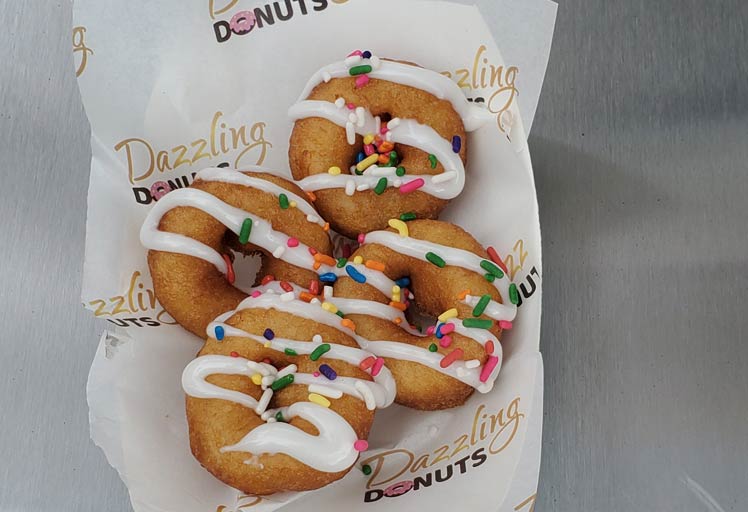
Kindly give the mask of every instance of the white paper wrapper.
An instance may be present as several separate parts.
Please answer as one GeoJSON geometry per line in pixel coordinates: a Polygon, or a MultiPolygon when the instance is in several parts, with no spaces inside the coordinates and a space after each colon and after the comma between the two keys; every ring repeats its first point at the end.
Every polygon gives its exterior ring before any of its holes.
{"type": "MultiPolygon", "coordinates": [[[[135,511],[226,512],[237,510],[317,510],[346,511],[362,507],[373,510],[448,509],[476,506],[482,509],[532,510],[539,468],[542,409],[542,361],[538,351],[541,302],[541,248],[534,184],[523,124],[531,123],[548,54],[556,5],[541,0],[521,2],[522,9],[512,9],[512,0],[501,1],[515,30],[507,42],[520,62],[504,62],[477,8],[439,2],[411,0],[294,0],[294,17],[224,41],[225,24],[235,12],[265,4],[238,0],[210,0],[190,6],[171,0],[155,3],[79,0],[75,6],[74,41],[81,92],[92,127],[93,152],[88,205],[87,242],[82,299],[86,307],[115,325],[102,338],[89,376],[88,393],[92,437],[127,484],[135,511]],[[190,454],[180,375],[202,342],[176,325],[156,301],[138,231],[152,203],[149,189],[157,180],[187,186],[196,170],[225,163],[233,167],[258,164],[285,171],[291,122],[285,114],[312,73],[325,64],[340,60],[353,48],[367,48],[380,55],[416,62],[428,68],[451,73],[472,100],[483,98],[498,119],[470,136],[467,186],[441,218],[462,225],[484,244],[496,247],[521,290],[522,302],[513,329],[503,337],[504,363],[496,386],[489,394],[476,394],[462,407],[428,414],[394,406],[377,414],[368,450],[359,460],[375,469],[368,477],[356,468],[341,481],[316,492],[259,498],[242,496],[205,472],[190,454]]],[[[251,259],[236,268],[245,285],[253,281],[251,259]]]]}

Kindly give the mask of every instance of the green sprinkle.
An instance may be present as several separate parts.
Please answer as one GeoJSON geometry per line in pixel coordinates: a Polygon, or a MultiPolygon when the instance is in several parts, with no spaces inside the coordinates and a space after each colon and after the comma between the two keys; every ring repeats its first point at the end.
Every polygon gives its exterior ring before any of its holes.
{"type": "Polygon", "coordinates": [[[496,277],[496,276],[490,273],[488,273],[484,275],[484,277],[488,282],[492,283],[495,281],[496,277]]]}
{"type": "Polygon", "coordinates": [[[509,288],[509,292],[510,300],[513,304],[517,305],[519,302],[519,294],[516,285],[512,283],[509,288]]]}
{"type": "Polygon", "coordinates": [[[374,192],[378,195],[380,195],[386,190],[388,183],[387,177],[383,177],[378,180],[376,187],[374,188],[374,192]]]}
{"type": "Polygon", "coordinates": [[[354,173],[357,175],[362,175],[364,174],[363,171],[361,171],[356,168],[354,168],[354,173]]]}
{"type": "Polygon", "coordinates": [[[405,222],[418,219],[417,218],[417,214],[411,212],[407,212],[402,214],[401,214],[399,218],[403,221],[405,222]]]}
{"type": "Polygon", "coordinates": [[[430,165],[432,169],[435,169],[437,166],[438,161],[436,156],[433,154],[429,154],[429,159],[430,165]]]}
{"type": "Polygon", "coordinates": [[[336,263],[337,268],[344,268],[347,263],[347,258],[339,258],[337,261],[337,265],[336,263]]]}
{"type": "Polygon", "coordinates": [[[372,70],[372,66],[370,65],[360,65],[352,67],[349,70],[350,76],[354,76],[364,74],[370,73],[372,70]]]}
{"type": "Polygon", "coordinates": [[[491,299],[490,295],[483,295],[472,311],[472,315],[475,317],[482,315],[485,310],[491,299]]]}
{"type": "Polygon", "coordinates": [[[336,313],[339,317],[344,318],[344,313],[342,311],[338,310],[336,313]]]}
{"type": "Polygon", "coordinates": [[[432,252],[428,252],[426,255],[426,259],[433,264],[440,268],[444,268],[446,264],[444,260],[439,256],[432,252]]]}
{"type": "Polygon", "coordinates": [[[403,166],[399,166],[396,170],[396,175],[400,177],[404,176],[406,174],[406,170],[403,166]]]}
{"type": "Polygon", "coordinates": [[[246,244],[249,240],[253,222],[251,218],[246,218],[243,223],[241,229],[239,239],[240,244],[246,244]]]}
{"type": "Polygon", "coordinates": [[[318,360],[321,356],[330,350],[331,348],[330,344],[325,343],[317,347],[310,355],[310,360],[314,361],[318,360]]]}
{"type": "Polygon", "coordinates": [[[362,471],[364,475],[370,475],[372,472],[372,468],[368,465],[363,465],[362,467],[362,471]]]}
{"type": "Polygon", "coordinates": [[[296,356],[298,355],[296,351],[292,349],[288,348],[287,347],[284,351],[285,354],[291,356],[296,356]]]}
{"type": "Polygon", "coordinates": [[[462,321],[463,327],[469,328],[490,329],[493,325],[493,321],[484,319],[468,318],[462,321]]]}
{"type": "Polygon", "coordinates": [[[504,278],[504,273],[498,266],[491,262],[487,260],[483,260],[480,264],[481,267],[488,272],[498,278],[504,278]]]}
{"type": "Polygon", "coordinates": [[[432,343],[429,347],[429,351],[432,352],[436,352],[438,349],[436,344],[432,343]]]}
{"type": "Polygon", "coordinates": [[[288,197],[284,194],[283,193],[279,195],[279,201],[281,209],[288,209],[289,207],[289,202],[288,197]]]}
{"type": "Polygon", "coordinates": [[[284,419],[282,413],[279,411],[278,411],[275,416],[275,419],[279,422],[284,422],[284,419]]]}
{"type": "Polygon", "coordinates": [[[271,384],[271,388],[274,392],[282,389],[294,382],[294,375],[290,374],[276,380],[271,384]]]}
{"type": "Polygon", "coordinates": [[[391,167],[395,166],[397,162],[398,156],[397,152],[393,151],[391,151],[389,155],[389,161],[388,165],[391,167]]]}

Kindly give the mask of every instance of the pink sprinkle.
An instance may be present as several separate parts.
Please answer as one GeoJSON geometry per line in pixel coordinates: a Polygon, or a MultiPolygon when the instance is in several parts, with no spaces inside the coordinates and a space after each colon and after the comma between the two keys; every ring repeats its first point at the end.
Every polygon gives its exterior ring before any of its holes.
{"type": "Polygon", "coordinates": [[[499,360],[497,356],[490,355],[488,359],[481,372],[479,381],[486,382],[493,371],[497,365],[499,360]]]}
{"type": "Polygon", "coordinates": [[[298,239],[294,237],[290,237],[287,242],[287,245],[290,247],[296,247],[299,245],[299,241],[298,239]]]}
{"type": "Polygon", "coordinates": [[[317,252],[315,248],[309,247],[308,249],[309,253],[313,256],[317,254],[317,252]]]}
{"type": "Polygon", "coordinates": [[[399,190],[401,194],[406,194],[414,191],[422,187],[425,183],[424,178],[418,178],[407,183],[401,186],[399,190]]]}
{"type": "Polygon", "coordinates": [[[348,55],[347,57],[349,57],[357,55],[361,56],[362,55],[362,51],[360,50],[355,50],[349,54],[348,55]]]}
{"type": "Polygon", "coordinates": [[[491,355],[493,354],[495,349],[493,341],[489,340],[488,340],[485,345],[486,354],[491,355]]]}
{"type": "Polygon", "coordinates": [[[364,152],[366,156],[368,156],[372,155],[375,151],[375,149],[373,145],[371,144],[368,144],[364,145],[364,152]]]}
{"type": "Polygon", "coordinates": [[[358,452],[362,452],[367,450],[369,445],[367,441],[362,439],[360,439],[355,442],[354,443],[354,449],[358,451],[358,452]]]}
{"type": "Polygon", "coordinates": [[[365,241],[365,237],[367,236],[363,233],[360,233],[357,238],[357,240],[359,244],[363,244],[365,241]]]}
{"type": "Polygon", "coordinates": [[[348,103],[347,106],[348,109],[351,110],[355,110],[356,107],[355,106],[353,103],[348,103]]]}
{"type": "Polygon", "coordinates": [[[441,333],[444,335],[451,333],[455,330],[455,325],[452,323],[446,323],[441,326],[441,333]]]}
{"type": "Polygon", "coordinates": [[[263,293],[260,291],[256,290],[252,292],[251,295],[252,298],[256,298],[260,296],[263,293]]]}
{"type": "Polygon", "coordinates": [[[361,88],[368,84],[370,80],[368,75],[367,74],[363,74],[358,76],[355,81],[355,87],[357,88],[361,88]]]}
{"type": "Polygon", "coordinates": [[[463,349],[457,348],[451,352],[444,357],[440,362],[441,368],[447,368],[452,364],[459,359],[463,358],[463,349]]]}
{"type": "Polygon", "coordinates": [[[435,330],[435,326],[431,325],[433,326],[429,326],[426,331],[427,334],[430,335],[434,334],[435,330]]]}
{"type": "Polygon", "coordinates": [[[320,376],[320,372],[316,371],[314,373],[313,371],[313,375],[314,377],[318,377],[320,376]]]}
{"type": "Polygon", "coordinates": [[[380,134],[385,135],[389,130],[387,126],[386,125],[382,125],[380,129],[380,134]]]}
{"type": "Polygon", "coordinates": [[[499,321],[499,327],[503,330],[508,330],[512,329],[513,325],[512,323],[513,322],[501,320],[503,321],[499,321]]]}
{"type": "Polygon", "coordinates": [[[453,340],[452,340],[451,336],[447,335],[446,335],[441,338],[440,342],[440,346],[444,348],[445,348],[449,347],[452,343],[453,340]]]}
{"type": "Polygon", "coordinates": [[[375,362],[372,368],[371,373],[372,376],[377,376],[380,372],[384,364],[384,359],[380,357],[378,357],[375,362]]]}

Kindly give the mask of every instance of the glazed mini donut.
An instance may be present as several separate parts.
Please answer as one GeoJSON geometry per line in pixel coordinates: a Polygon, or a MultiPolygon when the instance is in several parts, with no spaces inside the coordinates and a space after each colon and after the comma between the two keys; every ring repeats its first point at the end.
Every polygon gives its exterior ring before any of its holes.
{"type": "Polygon", "coordinates": [[[397,381],[397,403],[421,410],[443,409],[463,404],[475,388],[484,393],[491,389],[499,371],[502,351],[499,339],[502,329],[509,329],[516,313],[518,299],[517,288],[477,241],[460,227],[442,221],[420,220],[407,223],[392,221],[394,229],[366,234],[363,245],[352,255],[353,260],[384,272],[378,279],[362,279],[352,276],[339,279],[335,284],[333,301],[356,326],[356,335],[370,341],[363,344],[367,350],[383,358],[397,381]],[[423,334],[408,323],[402,312],[413,298],[422,312],[440,320],[423,334]]]}
{"type": "Polygon", "coordinates": [[[486,111],[470,104],[458,86],[445,76],[409,63],[381,60],[367,52],[356,51],[344,61],[325,66],[313,76],[289,113],[295,124],[290,140],[289,161],[294,178],[303,189],[316,195],[316,206],[336,231],[352,238],[358,234],[386,228],[388,220],[405,212],[412,212],[420,218],[435,218],[451,199],[458,195],[464,187],[467,145],[465,131],[477,129],[491,117],[486,111]]]}
{"type": "Polygon", "coordinates": [[[331,246],[326,223],[306,200],[303,192],[291,182],[262,169],[244,172],[212,167],[199,172],[194,183],[188,188],[174,190],[163,196],[150,211],[141,229],[141,242],[149,250],[148,261],[156,296],[167,312],[181,325],[202,338],[207,326],[216,316],[235,307],[248,295],[233,286],[234,279],[230,248],[245,253],[259,252],[262,257],[262,273],[282,275],[287,281],[306,286],[317,277],[313,253],[330,254],[331,246]]]}
{"type": "Polygon", "coordinates": [[[321,310],[319,299],[308,303],[298,298],[302,292],[297,286],[290,293],[275,280],[258,288],[234,310],[222,315],[209,325],[207,341],[198,355],[184,370],[182,382],[187,396],[186,406],[192,453],[205,468],[223,482],[246,493],[264,495],[285,491],[302,491],[316,489],[343,477],[368,445],[366,441],[376,408],[388,406],[394,400],[395,384],[389,371],[379,363],[366,366],[363,362],[378,359],[359,348],[350,331],[340,328],[337,315],[331,325],[315,320],[321,310]]]}

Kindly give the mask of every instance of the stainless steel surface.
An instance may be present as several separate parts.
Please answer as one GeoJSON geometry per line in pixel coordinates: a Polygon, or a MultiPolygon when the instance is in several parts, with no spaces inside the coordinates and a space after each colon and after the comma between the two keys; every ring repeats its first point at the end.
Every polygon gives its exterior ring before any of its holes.
{"type": "MultiPolygon", "coordinates": [[[[545,287],[542,344],[546,368],[544,450],[537,510],[580,511],[748,511],[748,343],[748,198],[748,63],[748,5],[742,0],[711,2],[684,0],[594,2],[590,0],[570,0],[561,2],[550,66],[531,139],[544,235],[545,287]]],[[[86,184],[89,164],[89,133],[72,72],[70,3],[2,2],[0,48],[4,58],[0,73],[0,211],[5,233],[0,244],[0,415],[0,511],[126,511],[130,509],[125,487],[89,440],[84,384],[101,328],[78,304],[83,252],[86,184]]]]}

